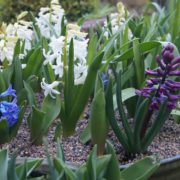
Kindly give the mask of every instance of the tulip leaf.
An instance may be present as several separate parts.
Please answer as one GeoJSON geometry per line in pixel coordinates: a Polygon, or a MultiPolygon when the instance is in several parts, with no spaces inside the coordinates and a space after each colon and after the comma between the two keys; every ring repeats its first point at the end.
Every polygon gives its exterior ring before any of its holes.
{"type": "Polygon", "coordinates": [[[17,154],[16,153],[12,153],[14,154],[12,155],[10,161],[9,159],[8,170],[8,180],[19,180],[16,173],[16,158],[17,154]]]}
{"type": "Polygon", "coordinates": [[[7,180],[7,176],[8,164],[8,151],[6,150],[0,150],[0,175],[2,180],[7,180]]]}
{"type": "Polygon", "coordinates": [[[106,107],[105,101],[105,97],[104,93],[102,89],[101,89],[95,94],[94,98],[92,102],[90,115],[91,127],[91,135],[93,144],[97,144],[97,154],[99,155],[103,155],[104,151],[104,148],[107,134],[108,128],[108,123],[106,117],[105,107],[106,107]]]}
{"type": "Polygon", "coordinates": [[[147,157],[143,159],[136,162],[135,163],[124,170],[122,172],[122,178],[126,180],[138,180],[147,179],[156,171],[159,166],[159,165],[157,162],[156,164],[154,159],[150,157],[147,157]]]}
{"type": "Polygon", "coordinates": [[[87,168],[88,178],[91,180],[97,180],[97,174],[96,169],[97,165],[96,162],[97,154],[96,156],[97,150],[97,146],[95,145],[88,158],[87,163],[87,168]]]}
{"type": "Polygon", "coordinates": [[[107,142],[106,153],[109,154],[111,154],[111,159],[108,165],[108,167],[106,173],[106,179],[109,180],[114,180],[112,179],[116,180],[114,179],[120,180],[122,179],[121,174],[119,167],[119,163],[117,159],[116,154],[111,143],[108,140],[107,142]]]}
{"type": "Polygon", "coordinates": [[[29,128],[30,128],[31,132],[31,139],[33,143],[37,144],[41,144],[42,142],[42,137],[40,136],[43,130],[43,127],[45,123],[46,123],[44,119],[45,119],[45,117],[46,113],[39,110],[34,106],[32,106],[32,111],[27,120],[29,128]]]}

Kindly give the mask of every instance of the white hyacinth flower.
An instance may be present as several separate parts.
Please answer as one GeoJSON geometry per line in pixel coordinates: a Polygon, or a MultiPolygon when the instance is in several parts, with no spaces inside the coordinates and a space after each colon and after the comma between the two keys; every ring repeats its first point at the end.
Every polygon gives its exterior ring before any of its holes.
{"type": "Polygon", "coordinates": [[[55,75],[58,75],[60,79],[61,77],[62,79],[63,73],[63,61],[62,63],[60,56],[56,61],[56,65],[52,65],[52,67],[54,70],[55,75]]]}
{"type": "Polygon", "coordinates": [[[64,41],[65,37],[63,36],[61,36],[57,38],[53,36],[51,39],[51,43],[50,41],[49,46],[52,50],[54,54],[58,55],[62,55],[63,53],[64,41]]]}
{"type": "Polygon", "coordinates": [[[7,38],[5,42],[4,38],[3,40],[0,40],[0,61],[3,62],[5,60],[7,60],[10,66],[12,64],[13,58],[14,50],[16,43],[17,39],[15,38],[7,38]]]}
{"type": "Polygon", "coordinates": [[[45,78],[43,78],[41,83],[41,87],[44,91],[45,98],[48,94],[49,95],[53,98],[55,98],[54,94],[55,95],[57,95],[61,93],[53,88],[56,88],[59,84],[59,82],[57,81],[55,81],[50,84],[49,84],[45,82],[45,78]]]}
{"type": "Polygon", "coordinates": [[[78,59],[82,62],[86,62],[87,50],[88,43],[88,39],[83,41],[81,41],[74,39],[74,57],[78,59]]]}
{"type": "Polygon", "coordinates": [[[45,49],[43,49],[43,56],[45,57],[45,61],[42,63],[45,65],[50,64],[51,66],[54,62],[56,58],[56,54],[52,54],[51,50],[50,52],[49,50],[46,54],[45,49]]]}
{"type": "Polygon", "coordinates": [[[62,9],[62,8],[57,0],[53,0],[51,1],[51,5],[52,6],[48,7],[41,8],[37,18],[36,19],[37,26],[38,26],[41,32],[42,36],[47,37],[45,38],[50,39],[54,32],[58,37],[61,33],[61,25],[64,14],[64,9],[62,9]]]}
{"type": "MultiPolygon", "coordinates": [[[[124,31],[125,27],[125,22],[126,24],[125,17],[125,8],[122,2],[118,2],[120,3],[117,3],[117,11],[119,12],[115,13],[111,13],[109,18],[110,18],[111,25],[112,29],[112,35],[116,33],[121,27],[124,31]]],[[[104,23],[104,27],[103,29],[105,30],[104,35],[107,39],[108,37],[108,26],[107,22],[104,23]]],[[[131,40],[132,37],[132,33],[129,29],[128,35],[131,40]]]]}
{"type": "Polygon", "coordinates": [[[74,80],[74,84],[77,85],[84,84],[84,82],[86,78],[88,71],[88,69],[86,65],[82,64],[79,64],[75,66],[74,69],[74,77],[75,75],[74,80]]]}

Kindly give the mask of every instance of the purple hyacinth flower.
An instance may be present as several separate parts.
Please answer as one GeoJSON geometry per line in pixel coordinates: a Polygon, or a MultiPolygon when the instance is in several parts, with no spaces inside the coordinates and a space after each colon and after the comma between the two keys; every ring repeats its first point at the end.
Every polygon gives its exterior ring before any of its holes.
{"type": "Polygon", "coordinates": [[[12,96],[13,98],[11,102],[4,101],[0,102],[0,121],[4,119],[8,122],[9,127],[13,127],[16,123],[18,121],[18,117],[19,115],[20,109],[16,103],[17,103],[17,99],[16,92],[14,89],[13,90],[11,84],[8,89],[4,92],[0,94],[0,98],[9,97],[7,96],[12,96]]]}
{"type": "Polygon", "coordinates": [[[169,79],[168,80],[169,76],[180,76],[180,71],[176,69],[178,69],[180,65],[180,56],[176,57],[175,58],[173,53],[174,47],[170,44],[163,49],[162,54],[162,60],[158,55],[156,60],[159,67],[155,70],[149,70],[149,69],[145,71],[146,74],[155,77],[148,80],[146,81],[147,85],[147,87],[146,87],[141,90],[136,90],[136,94],[147,98],[151,98],[152,101],[150,106],[150,110],[158,110],[161,104],[163,104],[167,99],[167,107],[170,111],[171,110],[175,108],[177,104],[177,102],[180,98],[179,94],[178,96],[178,92],[180,89],[180,83],[169,79]]]}

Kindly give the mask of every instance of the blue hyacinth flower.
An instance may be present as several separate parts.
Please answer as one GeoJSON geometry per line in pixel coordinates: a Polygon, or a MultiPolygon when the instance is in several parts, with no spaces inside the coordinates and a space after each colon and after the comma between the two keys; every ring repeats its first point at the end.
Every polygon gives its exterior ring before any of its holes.
{"type": "Polygon", "coordinates": [[[9,127],[13,127],[16,123],[18,120],[20,109],[18,105],[17,106],[17,101],[16,90],[12,89],[12,88],[11,84],[8,89],[4,92],[0,94],[0,99],[6,97],[10,96],[12,97],[12,101],[11,102],[5,101],[1,101],[0,104],[0,121],[4,119],[8,122],[9,127]]]}

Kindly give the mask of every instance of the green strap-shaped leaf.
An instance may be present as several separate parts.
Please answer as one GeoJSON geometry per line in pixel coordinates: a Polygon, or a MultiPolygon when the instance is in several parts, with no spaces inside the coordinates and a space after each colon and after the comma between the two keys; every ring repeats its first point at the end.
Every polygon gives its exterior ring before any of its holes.
{"type": "Polygon", "coordinates": [[[23,87],[23,83],[22,68],[21,63],[19,58],[15,58],[13,65],[14,67],[14,73],[13,78],[14,76],[13,84],[14,82],[14,88],[16,89],[17,93],[20,92],[20,91],[23,87]]]}
{"type": "Polygon", "coordinates": [[[85,81],[76,98],[74,104],[70,113],[66,120],[63,120],[64,135],[67,136],[72,134],[73,133],[77,122],[85,107],[91,92],[92,92],[95,82],[97,73],[100,66],[103,58],[104,53],[103,51],[100,55],[95,58],[93,62],[90,66],[88,72],[88,74],[85,81]]]}
{"type": "Polygon", "coordinates": [[[69,51],[68,68],[67,77],[67,81],[65,83],[65,87],[64,92],[65,98],[64,96],[65,100],[64,102],[65,104],[65,110],[67,115],[69,114],[72,108],[73,104],[74,84],[74,49],[73,38],[70,43],[69,51]]]}
{"type": "Polygon", "coordinates": [[[38,75],[40,71],[43,61],[43,57],[42,53],[41,48],[37,47],[33,52],[28,59],[26,68],[24,69],[23,73],[23,77],[25,80],[31,75],[38,75]]]}
{"type": "Polygon", "coordinates": [[[144,67],[144,61],[141,55],[140,49],[140,45],[138,40],[134,40],[136,41],[133,41],[133,45],[134,61],[135,71],[137,83],[135,84],[137,84],[136,87],[137,89],[141,88],[142,84],[144,81],[144,70],[145,72],[144,67]]]}
{"type": "Polygon", "coordinates": [[[31,87],[28,83],[24,81],[24,87],[27,93],[28,103],[30,106],[30,107],[35,106],[36,106],[36,102],[35,95],[32,88],[31,87]]]}
{"type": "Polygon", "coordinates": [[[0,89],[0,93],[4,92],[6,90],[6,86],[5,81],[3,77],[3,74],[0,70],[0,85],[1,83],[0,89]]]}
{"type": "MultiPolygon", "coordinates": [[[[139,43],[140,52],[142,53],[146,53],[152,50],[152,49],[156,48],[161,45],[161,43],[157,41],[152,41],[150,42],[144,42],[140,44],[139,43]]],[[[134,54],[133,52],[133,48],[130,48],[129,50],[122,54],[114,58],[113,62],[119,62],[124,60],[128,60],[129,58],[133,58],[134,54]]]]}
{"type": "Polygon", "coordinates": [[[123,106],[122,99],[121,84],[121,71],[117,77],[116,95],[117,100],[117,104],[119,112],[122,122],[123,126],[125,130],[126,135],[128,139],[129,144],[130,148],[133,144],[133,135],[132,130],[128,122],[128,120],[125,113],[123,106]]]}
{"type": "Polygon", "coordinates": [[[25,102],[21,104],[20,111],[18,118],[18,120],[15,125],[11,128],[9,130],[9,137],[10,139],[16,136],[20,126],[24,117],[25,109],[26,102],[25,102]]]}
{"type": "Polygon", "coordinates": [[[0,122],[0,144],[1,144],[5,143],[9,141],[9,126],[6,120],[7,119],[2,119],[0,122]]]}
{"type": "Polygon", "coordinates": [[[95,34],[90,40],[88,47],[87,63],[89,66],[91,64],[94,56],[97,50],[96,47],[97,49],[97,37],[95,34]]]}
{"type": "Polygon", "coordinates": [[[170,114],[170,110],[167,109],[167,101],[165,102],[161,105],[158,113],[153,123],[153,124],[148,131],[142,141],[142,144],[143,150],[147,150],[146,149],[152,141],[157,134],[158,134],[164,123],[168,118],[170,114]]]}
{"type": "Polygon", "coordinates": [[[145,99],[139,106],[136,111],[134,119],[134,125],[135,123],[134,132],[134,145],[135,149],[139,152],[141,149],[140,133],[144,119],[148,111],[148,107],[149,101],[148,99],[145,99]]]}
{"type": "Polygon", "coordinates": [[[115,134],[119,141],[126,150],[126,152],[129,152],[130,150],[129,144],[127,143],[127,139],[125,135],[123,133],[118,126],[118,125],[115,118],[113,103],[112,86],[112,82],[113,81],[109,80],[106,96],[106,111],[109,122],[115,134]]]}
{"type": "Polygon", "coordinates": [[[40,166],[43,160],[41,159],[37,159],[33,160],[28,160],[30,161],[25,160],[25,162],[17,167],[16,170],[17,176],[21,179],[23,180],[27,178],[31,173],[33,171],[40,166]]]}

